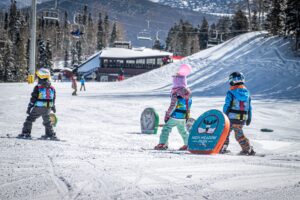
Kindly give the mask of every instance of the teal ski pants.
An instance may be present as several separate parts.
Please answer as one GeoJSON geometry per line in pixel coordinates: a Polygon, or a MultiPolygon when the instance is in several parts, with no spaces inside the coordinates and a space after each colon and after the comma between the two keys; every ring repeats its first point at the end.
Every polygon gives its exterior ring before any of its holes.
{"type": "Polygon", "coordinates": [[[186,121],[184,120],[177,120],[172,118],[171,117],[163,127],[160,137],[160,139],[159,143],[162,144],[168,144],[168,141],[169,135],[171,132],[172,128],[176,126],[183,140],[185,145],[187,145],[188,139],[188,134],[186,128],[186,121]]]}

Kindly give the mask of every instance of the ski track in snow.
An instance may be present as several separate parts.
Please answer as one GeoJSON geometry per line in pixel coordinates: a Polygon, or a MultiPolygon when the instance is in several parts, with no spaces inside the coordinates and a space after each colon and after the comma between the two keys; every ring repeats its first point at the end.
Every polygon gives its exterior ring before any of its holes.
{"type": "MultiPolygon", "coordinates": [[[[53,83],[57,90],[57,114],[59,121],[55,129],[59,138],[67,141],[20,140],[12,137],[19,134],[26,116],[25,112],[33,87],[24,83],[12,83],[0,84],[0,178],[0,199],[70,199],[74,200],[89,199],[119,200],[126,199],[182,199],[209,200],[222,199],[263,200],[300,199],[300,133],[299,121],[300,117],[299,86],[299,61],[281,48],[286,49],[286,42],[275,38],[265,38],[259,33],[251,33],[189,57],[184,60],[193,66],[193,71],[188,80],[194,94],[191,117],[196,118],[208,109],[222,109],[225,94],[228,88],[226,78],[229,71],[239,69],[233,64],[240,63],[254,94],[253,105],[253,118],[251,126],[245,128],[245,133],[257,152],[266,155],[265,157],[252,157],[232,155],[209,155],[177,154],[149,150],[158,143],[159,135],[140,135],[140,115],[146,107],[154,107],[162,120],[169,103],[168,91],[171,85],[171,75],[175,73],[178,62],[119,83],[99,83],[87,82],[87,92],[80,92],[77,97],[71,96],[71,83],[53,83]],[[260,128],[270,128],[275,131],[271,133],[260,132],[260,128]],[[260,73],[269,71],[272,77],[265,77],[260,73]],[[265,86],[259,87],[256,83],[261,80],[265,86]],[[274,48],[269,51],[264,50],[270,45],[274,48]],[[245,68],[248,61],[253,67],[245,68]],[[286,72],[282,71],[283,67],[288,68],[286,72]],[[277,79],[279,73],[283,79],[277,79]],[[250,60],[254,56],[257,60],[250,60]]],[[[176,128],[170,133],[169,149],[177,149],[183,144],[176,128]]],[[[32,135],[37,138],[44,133],[43,121],[39,118],[33,125],[32,135]]],[[[231,133],[229,149],[235,154],[239,152],[240,148],[231,133]]]]}

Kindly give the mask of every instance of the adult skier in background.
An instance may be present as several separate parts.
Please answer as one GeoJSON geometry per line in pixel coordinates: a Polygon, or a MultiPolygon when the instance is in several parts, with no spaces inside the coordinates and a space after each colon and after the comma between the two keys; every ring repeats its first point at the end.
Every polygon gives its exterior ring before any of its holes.
{"type": "Polygon", "coordinates": [[[38,118],[42,116],[43,122],[44,127],[45,125],[45,135],[41,136],[44,138],[56,139],[56,134],[53,129],[53,127],[51,123],[49,113],[50,115],[51,109],[55,114],[56,110],[55,103],[56,93],[55,88],[51,84],[50,80],[51,76],[49,70],[45,68],[42,68],[37,71],[38,83],[35,87],[31,95],[31,99],[26,112],[28,115],[25,122],[23,126],[22,133],[17,136],[20,138],[31,138],[32,123],[38,118]]]}
{"type": "MultiPolygon", "coordinates": [[[[252,110],[250,93],[244,84],[245,82],[245,78],[243,74],[239,72],[233,72],[229,77],[230,89],[227,93],[224,106],[223,111],[228,117],[231,123],[230,132],[233,130],[235,134],[235,137],[243,150],[239,153],[242,155],[255,155],[255,152],[249,141],[246,137],[243,132],[243,127],[246,123],[247,126],[250,125],[252,117],[252,110]]],[[[223,146],[220,153],[224,153],[228,152],[227,148],[229,144],[229,139],[230,133],[229,133],[223,146]]]]}
{"type": "MultiPolygon", "coordinates": [[[[179,71],[173,78],[173,86],[171,92],[171,102],[169,107],[166,113],[164,118],[165,124],[160,135],[159,144],[154,147],[154,149],[159,150],[164,150],[168,149],[168,141],[169,135],[172,129],[172,128],[176,126],[183,140],[184,144],[179,150],[187,150],[188,134],[186,127],[186,122],[189,117],[190,113],[191,104],[192,104],[191,92],[187,85],[186,77],[187,73],[182,73],[179,69],[179,71]]],[[[191,68],[190,66],[183,64],[183,68],[191,68]]]]}
{"type": "Polygon", "coordinates": [[[73,96],[76,96],[77,94],[77,77],[76,76],[72,76],[71,78],[72,84],[72,86],[71,86],[74,91],[72,93],[73,96]]]}
{"type": "Polygon", "coordinates": [[[119,81],[123,81],[125,79],[124,72],[123,68],[120,68],[119,74],[117,80],[119,81]]]}

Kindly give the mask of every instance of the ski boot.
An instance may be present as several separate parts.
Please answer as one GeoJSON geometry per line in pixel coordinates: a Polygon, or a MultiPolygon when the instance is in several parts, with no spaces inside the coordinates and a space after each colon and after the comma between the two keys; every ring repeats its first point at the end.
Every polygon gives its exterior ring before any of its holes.
{"type": "Polygon", "coordinates": [[[58,140],[57,136],[56,138],[56,133],[52,131],[46,131],[46,134],[41,136],[41,139],[48,140],[46,139],[53,140],[58,140]]]}
{"type": "Polygon", "coordinates": [[[54,135],[49,135],[45,134],[47,135],[42,135],[40,139],[46,140],[50,139],[48,140],[58,140],[58,138],[54,135]]]}
{"type": "Polygon", "coordinates": [[[154,149],[157,150],[167,150],[168,148],[169,147],[165,144],[159,144],[155,146],[154,149]]]}
{"type": "Polygon", "coordinates": [[[17,138],[22,139],[31,139],[31,133],[27,132],[23,132],[17,136],[17,138]]]}
{"type": "Polygon", "coordinates": [[[249,156],[254,155],[257,153],[253,150],[253,148],[254,147],[250,146],[249,150],[243,150],[238,154],[241,155],[251,155],[249,156]]]}
{"type": "Polygon", "coordinates": [[[223,149],[218,153],[223,154],[231,153],[231,151],[226,149],[223,149]]]}
{"type": "Polygon", "coordinates": [[[228,145],[224,144],[222,148],[219,153],[222,154],[230,153],[230,150],[227,150],[228,145]]]}
{"type": "Polygon", "coordinates": [[[183,145],[183,146],[179,148],[179,151],[185,151],[189,148],[188,147],[187,145],[183,145]]]}

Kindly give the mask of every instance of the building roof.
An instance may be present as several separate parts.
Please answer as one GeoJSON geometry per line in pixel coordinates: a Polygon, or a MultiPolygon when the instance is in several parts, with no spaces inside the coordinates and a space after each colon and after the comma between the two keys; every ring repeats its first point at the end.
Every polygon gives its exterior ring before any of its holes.
{"type": "Polygon", "coordinates": [[[99,56],[100,52],[99,52],[95,53],[95,54],[91,56],[85,61],[78,66],[78,72],[81,73],[87,72],[94,69],[95,68],[99,67],[100,63],[99,56]]]}
{"type": "Polygon", "coordinates": [[[171,56],[174,54],[165,51],[155,50],[147,48],[134,48],[130,49],[120,48],[107,48],[103,49],[100,55],[100,58],[118,58],[122,59],[127,58],[137,58],[142,57],[140,58],[151,57],[158,57],[171,56]]]}

